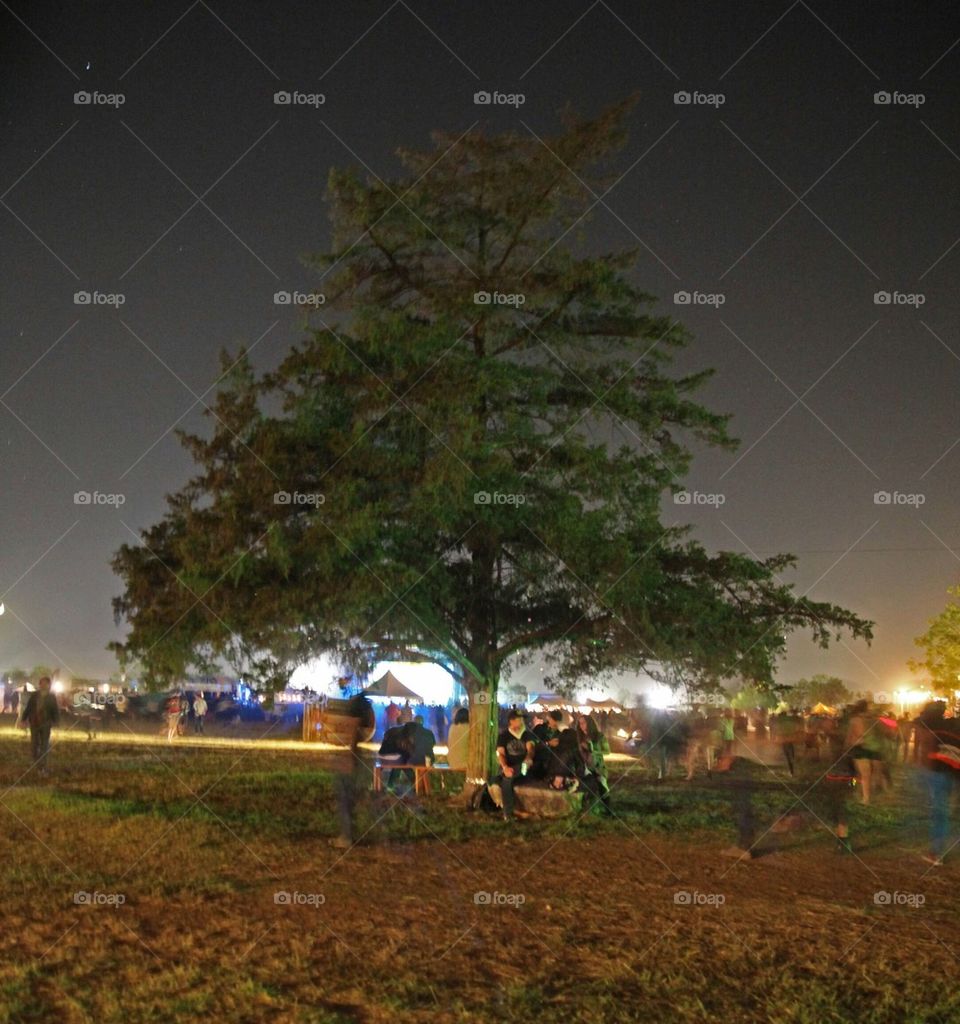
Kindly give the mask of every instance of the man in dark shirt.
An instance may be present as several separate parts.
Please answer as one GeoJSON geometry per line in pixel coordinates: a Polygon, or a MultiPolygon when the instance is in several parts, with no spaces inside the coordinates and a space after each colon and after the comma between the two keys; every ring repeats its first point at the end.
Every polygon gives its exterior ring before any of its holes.
{"type": "Polygon", "coordinates": [[[39,772],[46,775],[49,759],[50,737],[52,726],[59,724],[59,710],[56,698],[51,692],[51,681],[49,677],[42,677],[38,682],[38,690],[30,694],[23,709],[21,724],[28,725],[30,730],[32,755],[34,763],[39,765],[39,772]]]}
{"type": "Polygon", "coordinates": [[[509,821],[514,819],[514,787],[523,783],[533,762],[536,738],[525,726],[523,716],[519,711],[515,710],[508,715],[507,728],[498,735],[496,752],[501,771],[498,781],[503,797],[503,815],[505,820],[509,821]]]}
{"type": "Polygon", "coordinates": [[[564,774],[562,765],[557,756],[563,729],[563,712],[559,710],[551,710],[543,721],[534,727],[533,732],[538,741],[535,752],[535,762],[533,772],[534,777],[541,778],[564,774]]]}
{"type": "Polygon", "coordinates": [[[436,738],[433,732],[425,727],[422,715],[416,715],[414,719],[414,727],[412,731],[413,745],[409,763],[416,765],[425,765],[428,758],[432,764],[434,756],[434,749],[436,738]]]}

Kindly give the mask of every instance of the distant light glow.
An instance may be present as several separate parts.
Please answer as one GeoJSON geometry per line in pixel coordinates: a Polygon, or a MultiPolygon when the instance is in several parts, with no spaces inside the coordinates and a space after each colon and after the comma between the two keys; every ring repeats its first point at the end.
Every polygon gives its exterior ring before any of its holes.
{"type": "Polygon", "coordinates": [[[898,703],[905,705],[920,704],[935,699],[934,695],[929,691],[924,691],[912,689],[910,690],[897,690],[894,695],[898,703]]]}
{"type": "Polygon", "coordinates": [[[652,708],[656,710],[665,710],[676,706],[676,697],[672,689],[664,684],[660,683],[656,683],[645,695],[647,704],[652,708]]]}

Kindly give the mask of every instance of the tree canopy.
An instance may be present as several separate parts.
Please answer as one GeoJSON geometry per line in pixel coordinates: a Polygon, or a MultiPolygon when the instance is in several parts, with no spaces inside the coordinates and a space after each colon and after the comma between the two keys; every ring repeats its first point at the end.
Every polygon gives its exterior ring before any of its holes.
{"type": "MultiPolygon", "coordinates": [[[[305,337],[272,373],[257,374],[246,354],[226,359],[208,436],[183,436],[199,471],[169,502],[165,517],[118,551],[112,564],[125,585],[114,612],[130,628],[117,653],[141,660],[148,679],[163,680],[225,660],[278,685],[293,664],[326,649],[350,658],[431,656],[458,667],[470,692],[489,707],[506,667],[537,655],[561,681],[667,663],[676,677],[705,686],[733,676],[768,683],[792,631],[804,627],[822,647],[842,631],[869,639],[871,625],[845,609],[799,596],[779,578],[794,562],[788,554],[759,560],[733,552],[708,553],[683,526],[664,524],[660,502],[679,488],[691,462],[691,441],[732,449],[726,416],[706,409],[694,396],[711,373],[670,374],[671,353],[691,340],[679,323],[654,311],[655,299],[635,283],[638,254],[633,250],[593,253],[580,234],[624,138],[625,103],[590,121],[568,118],[559,135],[543,140],[526,135],[438,134],[429,152],[401,151],[404,171],[392,182],[334,169],[328,183],[334,238],[330,250],[311,259],[319,279],[305,337]]],[[[492,713],[484,716],[473,764],[488,756],[492,713]]]]}
{"type": "Polygon", "coordinates": [[[960,678],[960,596],[960,586],[948,589],[951,599],[942,611],[929,622],[927,630],[914,641],[923,651],[923,658],[915,659],[910,662],[911,669],[928,673],[934,687],[939,691],[951,692],[957,689],[960,678]]]}
{"type": "Polygon", "coordinates": [[[799,680],[784,690],[783,696],[793,707],[813,707],[820,703],[833,707],[845,705],[853,699],[854,695],[843,680],[838,677],[819,674],[808,678],[799,680]]]}

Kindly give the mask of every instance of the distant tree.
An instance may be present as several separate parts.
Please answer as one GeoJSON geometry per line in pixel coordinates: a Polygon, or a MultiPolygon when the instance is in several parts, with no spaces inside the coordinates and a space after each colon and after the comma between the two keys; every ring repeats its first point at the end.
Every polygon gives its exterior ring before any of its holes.
{"type": "Polygon", "coordinates": [[[759,708],[771,709],[777,706],[779,701],[773,688],[750,685],[740,690],[732,697],[730,702],[732,707],[737,710],[749,710],[759,708]]]}
{"type": "Polygon", "coordinates": [[[137,545],[123,545],[112,563],[125,588],[113,607],[130,632],[117,654],[140,658],[154,682],[225,660],[278,687],[293,664],[327,650],[353,659],[430,657],[456,666],[471,699],[468,779],[486,779],[493,761],[498,686],[508,668],[536,657],[567,681],[664,664],[705,686],[732,675],[768,681],[793,629],[807,628],[822,647],[842,632],[869,639],[871,625],[845,609],[797,596],[779,578],[795,561],[786,554],[758,561],[740,553],[709,554],[681,527],[661,522],[661,501],[677,490],[691,460],[690,441],[731,449],[726,418],[693,401],[710,372],[668,375],[669,353],[689,341],[680,324],[651,310],[655,299],[633,283],[636,251],[583,255],[571,247],[594,201],[610,181],[609,160],[623,142],[624,104],[543,142],[528,135],[438,135],[433,152],[401,152],[405,175],[389,183],[334,170],[328,182],[335,236],[332,250],[315,259],[325,300],[305,339],[274,372],[258,378],[245,354],[235,360],[214,403],[212,435],[183,437],[200,470],[137,545]]]}
{"type": "Polygon", "coordinates": [[[928,673],[933,688],[939,692],[949,693],[960,687],[960,622],[960,586],[948,588],[948,593],[952,599],[938,615],[930,620],[926,632],[915,639],[915,644],[924,650],[923,658],[911,660],[909,664],[912,671],[928,673]]]}
{"type": "Polygon", "coordinates": [[[801,679],[783,691],[783,698],[792,705],[798,707],[812,707],[819,703],[832,707],[844,705],[853,699],[853,693],[841,678],[819,674],[807,679],[801,679]]]}
{"type": "Polygon", "coordinates": [[[15,667],[8,670],[2,674],[3,681],[8,681],[15,686],[18,686],[29,680],[30,676],[26,671],[19,667],[15,667]]]}

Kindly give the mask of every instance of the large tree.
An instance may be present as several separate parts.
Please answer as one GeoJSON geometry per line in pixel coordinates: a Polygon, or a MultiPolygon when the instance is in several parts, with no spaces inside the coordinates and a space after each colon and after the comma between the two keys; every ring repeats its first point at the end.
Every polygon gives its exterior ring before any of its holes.
{"type": "Polygon", "coordinates": [[[333,171],[328,185],[334,231],[332,250],[313,260],[324,301],[310,317],[306,337],[273,373],[260,377],[241,353],[217,393],[210,437],[185,436],[199,474],[170,499],[167,516],[114,558],[125,588],[114,609],[130,628],[120,656],[138,657],[156,680],[225,658],[278,682],[295,662],[327,649],[358,657],[432,657],[458,669],[472,700],[470,778],[484,778],[490,765],[498,683],[505,669],[535,655],[550,662],[555,677],[569,680],[610,670],[669,665],[672,677],[701,685],[732,676],[767,681],[792,629],[806,626],[824,647],[839,630],[869,638],[870,625],[846,610],[797,596],[777,579],[793,562],[785,555],[759,561],[734,553],[709,554],[680,527],[662,522],[661,500],[679,487],[690,461],[689,441],[732,448],[725,417],[700,406],[692,396],[710,374],[669,375],[670,352],[689,341],[680,324],[653,311],[654,299],[635,284],[636,251],[593,252],[577,237],[622,140],[626,103],[589,122],[568,119],[560,134],[545,141],[518,134],[438,136],[430,153],[401,152],[405,172],[395,181],[367,180],[354,171],[333,171]]]}

